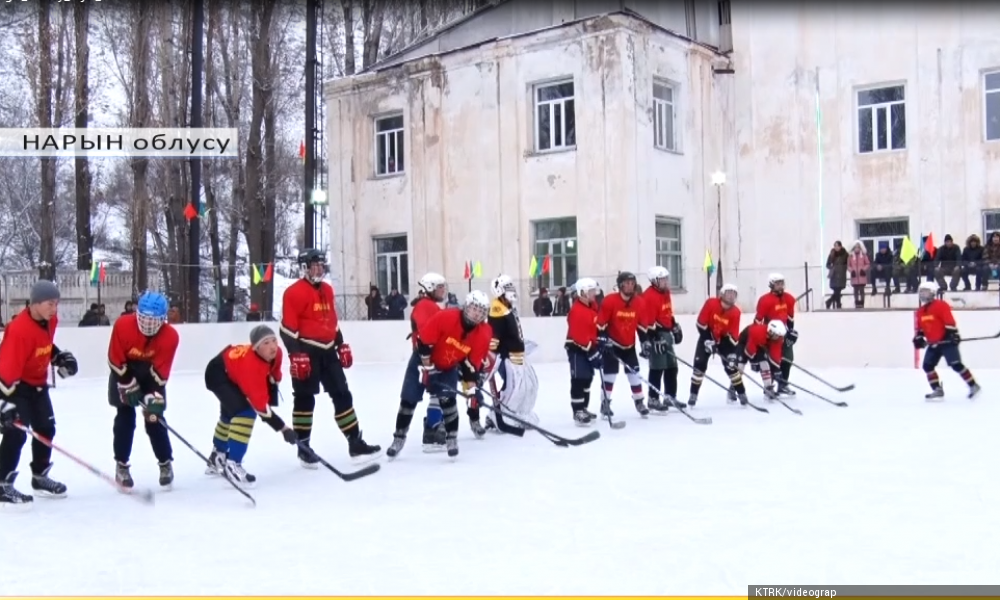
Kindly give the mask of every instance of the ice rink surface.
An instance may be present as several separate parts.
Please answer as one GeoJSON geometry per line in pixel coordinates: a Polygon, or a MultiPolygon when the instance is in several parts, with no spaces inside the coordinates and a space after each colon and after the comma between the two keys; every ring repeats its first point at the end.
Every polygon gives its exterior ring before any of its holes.
{"type": "MultiPolygon", "coordinates": [[[[997,581],[1000,486],[997,482],[1000,371],[975,373],[985,389],[975,401],[965,399],[965,386],[953,372],[940,370],[949,396],[944,403],[925,403],[926,382],[920,370],[819,370],[837,384],[856,383],[857,390],[838,395],[796,371],[793,381],[851,405],[842,409],[803,395],[790,401],[805,413],[799,417],[777,404],[769,405],[750,387],[752,401],[770,408],[770,415],[727,405],[722,391],[706,382],[696,414],[713,417],[713,425],[696,425],[678,414],[640,419],[620,376],[613,407],[628,426],[617,432],[600,423],[601,439],[583,447],[559,448],[537,435],[473,438],[463,413],[458,460],[420,452],[419,413],[404,454],[371,477],[345,484],[326,470],[305,471],[278,435],[258,421],[244,466],[258,477],[256,510],[222,481],[205,476],[203,463],[179,442],[174,444],[176,480],[172,492],[158,493],[155,507],[140,505],[57,453],[52,475],[70,486],[67,500],[36,499],[32,512],[0,514],[0,536],[4,549],[0,595],[176,594],[485,595],[548,594],[598,595],[743,594],[748,584],[989,584],[997,581]]],[[[106,402],[105,380],[60,381],[53,394],[57,417],[57,443],[113,474],[111,429],[114,411],[106,402]]],[[[403,365],[357,365],[348,372],[365,438],[387,448],[394,425],[403,365]]],[[[207,455],[219,406],[203,389],[201,373],[175,374],[168,387],[168,422],[207,455]]],[[[587,432],[571,424],[566,365],[536,364],[541,390],[537,408],[543,426],[572,437],[587,432]]],[[[326,395],[317,401],[313,448],[338,467],[352,468],[326,395]]],[[[156,464],[140,424],[132,460],[137,486],[156,486],[156,464]]],[[[18,485],[29,493],[29,448],[25,448],[18,485]]],[[[290,389],[286,380],[281,415],[290,419],[290,389]]],[[[682,368],[680,386],[685,399],[690,373],[682,368]]]]}

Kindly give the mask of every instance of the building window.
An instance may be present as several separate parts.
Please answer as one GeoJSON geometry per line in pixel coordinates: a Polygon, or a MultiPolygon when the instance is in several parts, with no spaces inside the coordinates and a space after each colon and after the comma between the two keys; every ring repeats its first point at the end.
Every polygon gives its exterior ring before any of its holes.
{"type": "Polygon", "coordinates": [[[403,295],[409,295],[409,272],[407,242],[407,235],[389,236],[373,238],[375,261],[375,278],[379,289],[384,296],[388,295],[392,289],[396,289],[403,295]]]}
{"type": "Polygon", "coordinates": [[[677,144],[675,130],[676,116],[675,89],[672,85],[654,80],[653,87],[654,131],[654,146],[660,150],[677,151],[677,144]]]}
{"type": "Polygon", "coordinates": [[[984,245],[988,243],[990,237],[993,232],[1000,231],[1000,210],[985,210],[983,213],[983,230],[982,241],[984,245]]]}
{"type": "MultiPolygon", "coordinates": [[[[880,246],[884,245],[895,251],[901,247],[904,239],[909,236],[909,223],[907,218],[892,218],[877,220],[861,221],[857,222],[858,238],[865,246],[869,256],[873,257],[880,246]]],[[[847,247],[848,253],[853,248],[847,247]]]]}
{"type": "Polygon", "coordinates": [[[1000,71],[985,74],[984,79],[984,99],[985,133],[987,141],[996,141],[1000,140],[1000,71]]]}
{"type": "Polygon", "coordinates": [[[658,217],[655,224],[656,260],[656,265],[667,268],[670,274],[670,288],[677,290],[683,289],[684,283],[684,278],[682,250],[682,227],[680,219],[664,217],[658,217]]]}
{"type": "Polygon", "coordinates": [[[863,90],[857,92],[858,118],[858,143],[859,153],[868,153],[881,151],[900,150],[906,148],[905,100],[905,86],[896,86],[863,90]]]}
{"type": "Polygon", "coordinates": [[[534,86],[536,112],[535,135],[535,148],[537,152],[570,149],[576,147],[575,126],[575,101],[573,80],[534,86]]]}
{"type": "Polygon", "coordinates": [[[534,244],[534,254],[539,266],[539,272],[532,282],[531,290],[535,291],[542,287],[550,289],[573,285],[579,277],[578,266],[577,224],[575,217],[533,222],[534,244]]]}
{"type": "Polygon", "coordinates": [[[379,118],[375,120],[375,144],[376,148],[375,157],[376,165],[375,172],[377,176],[400,174],[404,172],[404,123],[402,115],[397,115],[379,118]]]}

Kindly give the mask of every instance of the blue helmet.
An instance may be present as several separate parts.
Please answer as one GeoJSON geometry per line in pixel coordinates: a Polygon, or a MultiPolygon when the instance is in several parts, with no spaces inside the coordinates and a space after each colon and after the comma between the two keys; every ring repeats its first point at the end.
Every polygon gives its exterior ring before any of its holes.
{"type": "Polygon", "coordinates": [[[147,291],[140,296],[136,308],[136,315],[140,331],[147,336],[155,335],[166,320],[169,307],[169,304],[165,296],[157,292],[151,291],[147,291]]]}

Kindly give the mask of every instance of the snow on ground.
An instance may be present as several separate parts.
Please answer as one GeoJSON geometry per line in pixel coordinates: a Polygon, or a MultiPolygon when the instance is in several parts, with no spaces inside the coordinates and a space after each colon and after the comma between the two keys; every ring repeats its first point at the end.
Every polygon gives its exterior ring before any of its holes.
{"type": "MultiPolygon", "coordinates": [[[[775,404],[767,415],[727,405],[722,391],[707,383],[696,414],[713,417],[714,425],[699,426],[677,414],[640,420],[621,384],[615,392],[615,408],[628,427],[618,432],[599,424],[602,438],[584,447],[559,449],[538,435],[473,439],[463,416],[458,461],[420,452],[418,424],[403,455],[370,478],[345,484],[328,472],[301,470],[290,447],[259,422],[244,465],[259,477],[256,509],[218,480],[207,477],[195,455],[175,441],[176,489],[157,495],[156,507],[141,506],[58,454],[53,475],[69,484],[71,496],[63,501],[37,500],[33,512],[0,514],[3,539],[17,542],[18,551],[6,554],[0,594],[401,595],[634,595],[743,594],[748,584],[791,582],[815,584],[990,584],[996,579],[999,488],[995,476],[998,371],[977,373],[985,390],[975,402],[964,398],[964,387],[950,371],[943,375],[950,397],[939,405],[923,401],[926,384],[920,371],[842,370],[822,372],[833,381],[858,383],[855,391],[837,396],[851,405],[842,409],[805,396],[790,401],[805,413],[800,417],[775,404]]],[[[111,473],[113,409],[105,405],[104,381],[70,381],[53,391],[59,425],[57,442],[111,473]]],[[[402,365],[357,365],[348,373],[365,437],[384,446],[391,441],[402,365]]],[[[200,373],[182,373],[170,380],[170,424],[207,454],[219,405],[204,392],[200,373]]],[[[571,436],[584,434],[571,424],[564,364],[538,365],[541,393],[538,409],[544,426],[571,436]]],[[[322,397],[315,416],[314,447],[334,464],[349,469],[345,442],[335,427],[331,404],[322,397]]],[[[136,434],[133,468],[138,485],[155,485],[156,463],[141,427],[136,434]]],[[[824,393],[820,387],[799,372],[797,381],[824,393]]],[[[289,403],[277,409],[288,419],[289,403]]]]}

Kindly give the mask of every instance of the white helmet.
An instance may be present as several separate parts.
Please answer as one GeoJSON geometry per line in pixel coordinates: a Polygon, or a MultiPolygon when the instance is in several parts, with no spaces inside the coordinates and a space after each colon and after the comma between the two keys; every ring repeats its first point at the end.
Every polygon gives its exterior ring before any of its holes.
{"type": "Polygon", "coordinates": [[[440,286],[447,286],[446,279],[438,273],[430,272],[421,277],[418,283],[419,287],[428,295],[430,295],[440,286]]]}
{"type": "Polygon", "coordinates": [[[501,275],[494,279],[491,286],[494,297],[499,298],[503,298],[512,304],[516,303],[517,299],[517,292],[512,279],[507,275],[501,275]]]}
{"type": "Polygon", "coordinates": [[[771,273],[768,277],[768,284],[769,288],[773,289],[776,284],[780,283],[784,284],[785,278],[782,274],[778,273],[771,273]]]}
{"type": "Polygon", "coordinates": [[[918,299],[921,305],[931,302],[935,297],[938,291],[938,286],[933,282],[927,282],[925,281],[920,284],[918,288],[918,299]]]}
{"type": "Polygon", "coordinates": [[[598,290],[600,286],[593,278],[585,277],[578,280],[573,286],[575,293],[587,292],[593,290],[598,290]]]}
{"type": "Polygon", "coordinates": [[[485,321],[489,312],[489,300],[484,292],[477,290],[472,290],[466,297],[462,308],[463,316],[469,321],[475,324],[481,323],[485,321]]]}
{"type": "Polygon", "coordinates": [[[658,279],[664,278],[669,278],[669,271],[665,267],[659,266],[653,266],[647,271],[647,275],[650,282],[655,285],[658,279]]]}
{"type": "Polygon", "coordinates": [[[726,304],[735,304],[738,294],[738,289],[734,284],[730,283],[722,285],[719,291],[718,297],[726,304]]]}
{"type": "Polygon", "coordinates": [[[787,334],[787,328],[783,322],[776,320],[771,320],[767,326],[767,334],[772,337],[777,338],[784,338],[787,334]]]}

